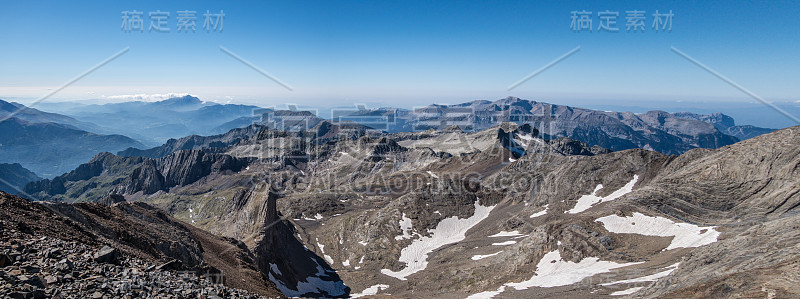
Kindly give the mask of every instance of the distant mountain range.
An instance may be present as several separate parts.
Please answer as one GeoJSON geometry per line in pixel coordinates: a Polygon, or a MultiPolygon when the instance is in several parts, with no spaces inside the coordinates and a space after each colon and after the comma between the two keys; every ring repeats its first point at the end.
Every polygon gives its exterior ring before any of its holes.
{"type": "Polygon", "coordinates": [[[131,147],[143,147],[142,144],[130,138],[120,135],[102,135],[81,130],[72,126],[50,122],[44,123],[33,123],[13,117],[0,122],[0,163],[18,163],[42,177],[52,177],[71,170],[100,152],[121,150],[131,147]]]}
{"type": "MultiPolygon", "coordinates": [[[[376,129],[392,133],[422,131],[429,129],[442,129],[455,125],[465,131],[475,131],[484,130],[503,122],[528,123],[539,129],[545,138],[567,137],[585,142],[591,146],[595,145],[614,150],[641,148],[658,151],[667,154],[680,154],[693,148],[716,148],[732,144],[738,141],[770,132],[775,130],[748,126],[736,126],[732,118],[723,114],[702,115],[691,113],[679,113],[673,114],[662,111],[652,111],[641,114],[622,112],[601,111],[526,100],[514,97],[509,97],[495,101],[476,101],[453,105],[432,105],[412,110],[392,108],[363,109],[333,113],[333,122],[345,121],[358,123],[376,129]]],[[[285,123],[281,121],[272,121],[273,125],[285,123]]],[[[277,113],[275,119],[281,119],[277,113]]]]}
{"type": "MultiPolygon", "coordinates": [[[[110,152],[125,156],[162,157],[182,149],[218,148],[223,149],[254,136],[264,127],[287,131],[305,131],[323,124],[326,120],[308,111],[266,109],[255,106],[209,103],[189,95],[156,102],[129,102],[95,105],[73,103],[41,104],[65,114],[47,112],[0,100],[0,118],[14,115],[0,124],[6,137],[0,143],[0,163],[18,163],[42,177],[51,178],[71,170],[100,152],[110,152]]],[[[636,148],[643,148],[669,154],[680,154],[694,148],[717,148],[773,131],[772,129],[736,125],[732,117],[719,113],[705,115],[686,112],[672,114],[661,111],[642,113],[600,111],[552,104],[509,97],[494,101],[476,101],[455,105],[432,105],[412,110],[398,108],[356,109],[336,111],[328,121],[336,125],[351,124],[347,130],[372,130],[393,133],[444,129],[454,125],[465,131],[485,130],[502,122],[529,123],[546,139],[566,137],[615,151],[636,148]]]]}
{"type": "Polygon", "coordinates": [[[249,125],[245,123],[237,123],[237,126],[222,126],[227,123],[243,117],[252,117],[255,109],[262,109],[258,106],[230,104],[220,104],[202,101],[196,97],[188,96],[170,98],[162,101],[154,102],[133,101],[129,102],[104,104],[100,105],[94,104],[90,105],[75,103],[41,104],[54,112],[64,114],[84,122],[95,124],[103,129],[102,133],[109,133],[120,134],[131,137],[148,146],[154,146],[162,144],[171,138],[178,138],[190,135],[210,135],[224,133],[233,128],[249,125]]]}
{"type": "Polygon", "coordinates": [[[56,123],[71,126],[75,128],[95,132],[102,129],[95,124],[79,121],[77,119],[61,114],[46,112],[33,108],[24,105],[19,103],[0,100],[0,121],[12,117],[33,123],[56,123]]]}

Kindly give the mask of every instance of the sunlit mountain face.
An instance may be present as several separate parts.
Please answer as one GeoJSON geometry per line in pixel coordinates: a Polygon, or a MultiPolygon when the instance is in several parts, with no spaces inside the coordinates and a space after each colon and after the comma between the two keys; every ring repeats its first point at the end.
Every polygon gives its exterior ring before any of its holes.
{"type": "Polygon", "coordinates": [[[8,2],[0,10],[0,291],[2,298],[800,298],[798,246],[800,239],[800,103],[797,17],[800,7],[793,2],[682,2],[492,1],[314,1],[224,2],[201,0],[189,2],[8,2]]]}

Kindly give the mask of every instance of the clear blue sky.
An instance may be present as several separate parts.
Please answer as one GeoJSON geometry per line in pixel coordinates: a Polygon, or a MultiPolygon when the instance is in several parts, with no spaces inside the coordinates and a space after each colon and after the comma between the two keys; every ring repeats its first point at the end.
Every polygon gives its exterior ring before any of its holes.
{"type": "Polygon", "coordinates": [[[635,102],[663,100],[751,101],[741,93],[669,50],[672,45],[772,102],[800,100],[800,57],[800,2],[789,1],[333,1],[2,1],[0,20],[0,98],[37,98],[127,46],[130,51],[54,96],[55,99],[88,99],[140,93],[192,93],[208,100],[260,103],[265,106],[290,102],[305,105],[327,105],[366,102],[380,105],[407,106],[436,102],[453,103],[476,99],[495,99],[510,95],[553,102],[620,100],[635,102]],[[122,10],[168,11],[171,33],[139,32],[126,33],[121,30],[122,10]],[[290,92],[220,51],[222,45],[295,88],[290,92]],[[508,86],[579,45],[580,51],[510,92],[508,86]],[[593,32],[571,32],[571,10],[593,11],[593,32]],[[197,33],[176,32],[178,10],[198,10],[197,33]],[[646,10],[646,32],[625,33],[626,10],[646,10]],[[619,11],[619,33],[598,32],[598,11],[619,11]],[[202,32],[204,11],[225,12],[223,32],[202,32]],[[651,26],[654,10],[674,12],[672,32],[655,32],[651,26]]]}

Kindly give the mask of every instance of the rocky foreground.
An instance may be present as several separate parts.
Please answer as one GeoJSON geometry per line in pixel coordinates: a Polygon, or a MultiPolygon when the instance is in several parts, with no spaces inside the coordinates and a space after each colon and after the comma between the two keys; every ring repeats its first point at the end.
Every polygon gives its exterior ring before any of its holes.
{"type": "MultiPolygon", "coordinates": [[[[169,254],[169,250],[175,251],[180,245],[175,243],[169,244],[167,248],[137,248],[138,244],[125,241],[135,239],[136,231],[127,231],[121,227],[108,228],[98,225],[89,214],[73,214],[72,217],[81,218],[87,223],[81,223],[63,214],[54,213],[57,209],[0,192],[0,205],[2,209],[0,221],[0,298],[257,298],[280,297],[280,293],[265,291],[265,282],[248,290],[230,287],[231,273],[226,273],[204,261],[192,267],[190,255],[186,255],[182,260],[169,257],[155,258],[161,250],[169,254]],[[94,225],[94,230],[86,230],[94,225]],[[118,238],[107,238],[114,235],[118,238]]],[[[106,212],[120,206],[106,207],[95,203],[88,206],[106,212]]],[[[110,212],[102,216],[113,219],[110,212]]],[[[136,217],[147,218],[142,213],[136,217]]]]}
{"type": "Polygon", "coordinates": [[[5,235],[0,244],[0,263],[3,267],[0,271],[0,296],[14,298],[145,298],[149,297],[172,298],[263,298],[244,290],[234,289],[223,286],[215,273],[197,273],[189,271],[168,271],[174,263],[167,263],[158,265],[134,258],[119,256],[118,250],[108,247],[96,249],[84,244],[56,239],[11,232],[5,235]]]}

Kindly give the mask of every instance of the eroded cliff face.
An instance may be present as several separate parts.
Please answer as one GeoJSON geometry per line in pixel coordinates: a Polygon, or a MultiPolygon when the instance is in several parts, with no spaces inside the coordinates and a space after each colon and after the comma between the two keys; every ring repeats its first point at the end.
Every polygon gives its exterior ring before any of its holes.
{"type": "Polygon", "coordinates": [[[29,183],[25,188],[26,193],[38,199],[46,200],[81,201],[96,201],[109,194],[134,195],[134,198],[143,195],[148,195],[161,191],[168,191],[171,187],[189,185],[206,176],[228,172],[237,172],[246,167],[253,159],[243,159],[224,154],[207,153],[200,150],[182,150],[158,159],[154,159],[139,157],[121,157],[108,153],[99,154],[86,164],[81,165],[73,171],[53,179],[29,183]]]}

